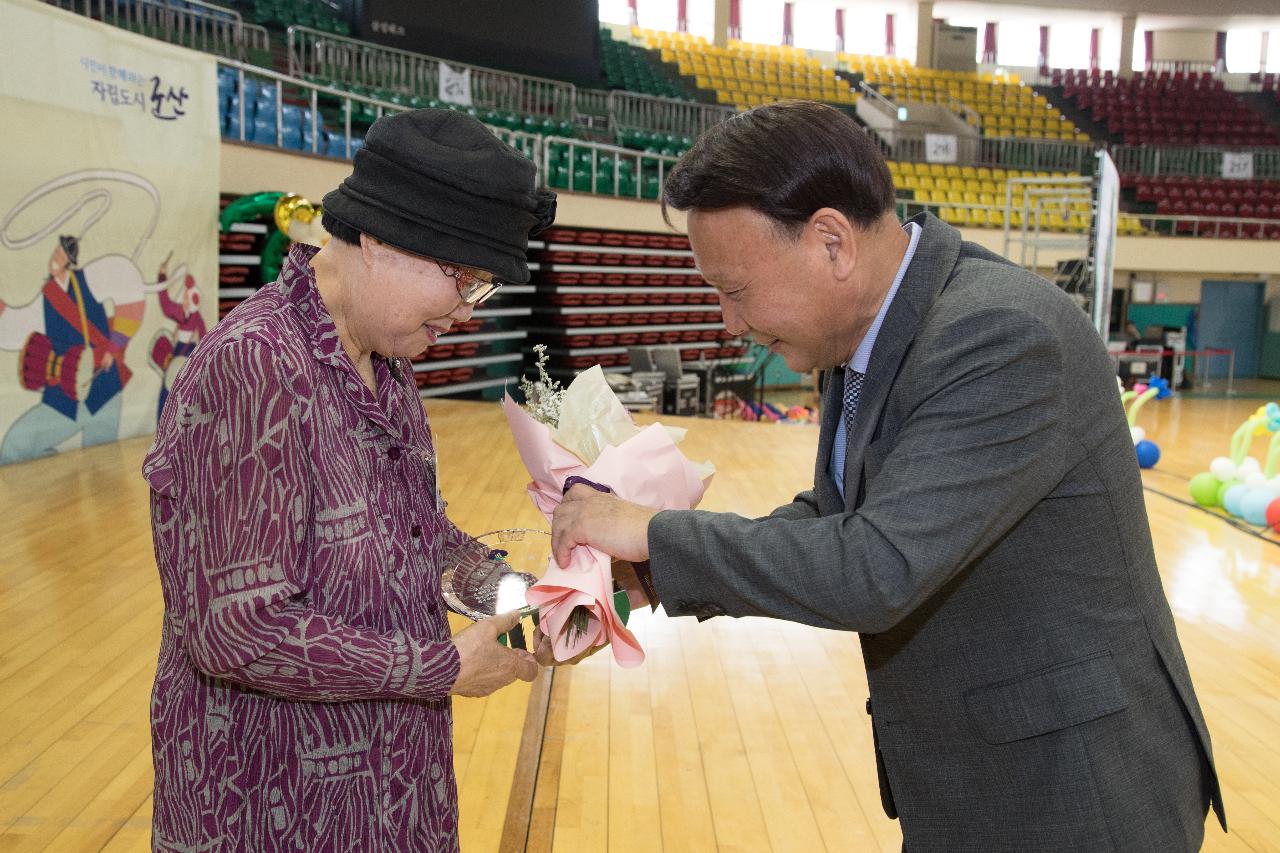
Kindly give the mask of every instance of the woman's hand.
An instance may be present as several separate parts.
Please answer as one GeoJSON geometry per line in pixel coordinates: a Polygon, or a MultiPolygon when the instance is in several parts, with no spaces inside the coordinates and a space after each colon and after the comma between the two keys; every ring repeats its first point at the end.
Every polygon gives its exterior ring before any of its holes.
{"type": "Polygon", "coordinates": [[[498,642],[498,637],[514,628],[519,622],[519,613],[514,611],[482,620],[464,629],[452,638],[458,651],[461,665],[458,676],[450,692],[454,695],[473,697],[484,697],[506,686],[515,680],[531,681],[537,676],[538,666],[534,656],[527,651],[508,648],[498,642]]]}
{"type": "Polygon", "coordinates": [[[590,647],[575,657],[564,661],[559,661],[555,658],[552,639],[542,632],[540,628],[535,628],[534,635],[534,646],[537,663],[542,666],[572,666],[592,656],[609,645],[607,643],[590,647]]]}
{"type": "Polygon", "coordinates": [[[571,548],[581,544],[589,545],[615,558],[635,562],[648,559],[648,525],[656,511],[579,484],[572,487],[554,512],[552,523],[552,549],[558,564],[562,569],[568,566],[571,548]]]}

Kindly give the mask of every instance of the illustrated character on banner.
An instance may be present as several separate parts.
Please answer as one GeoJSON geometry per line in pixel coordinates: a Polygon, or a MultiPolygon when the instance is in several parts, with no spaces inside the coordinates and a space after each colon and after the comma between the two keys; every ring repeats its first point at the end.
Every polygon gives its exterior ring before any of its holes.
{"type": "Polygon", "coordinates": [[[47,454],[78,434],[84,447],[118,438],[123,392],[133,375],[125,362],[126,347],[144,319],[146,294],[166,288],[165,283],[146,282],[136,260],[153,232],[160,213],[160,195],[153,184],[141,176],[115,170],[92,169],[69,173],[42,185],[18,202],[0,222],[0,243],[10,250],[25,249],[60,231],[66,222],[86,208],[91,210],[78,234],[61,232],[49,254],[45,282],[33,299],[21,306],[0,302],[0,349],[19,352],[19,377],[24,388],[40,394],[40,400],[14,421],[0,443],[0,465],[47,454]],[[74,185],[116,181],[141,189],[153,202],[151,216],[132,255],[104,254],[85,262],[81,259],[83,238],[111,208],[112,192],[99,187],[88,190],[45,225],[24,237],[13,236],[15,220],[32,205],[74,185]]]}
{"type": "Polygon", "coordinates": [[[157,406],[157,423],[162,412],[170,390],[178,374],[206,331],[204,319],[199,310],[200,296],[195,279],[183,264],[178,267],[171,281],[167,278],[167,259],[159,268],[158,281],[169,283],[169,289],[159,291],[159,304],[165,316],[177,324],[173,331],[163,329],[156,332],[148,348],[150,363],[160,372],[162,385],[157,406]]]}

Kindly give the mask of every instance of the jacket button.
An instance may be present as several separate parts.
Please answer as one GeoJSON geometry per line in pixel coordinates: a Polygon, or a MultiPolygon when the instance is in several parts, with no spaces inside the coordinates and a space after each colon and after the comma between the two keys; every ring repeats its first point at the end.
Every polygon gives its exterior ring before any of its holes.
{"type": "Polygon", "coordinates": [[[868,698],[865,704],[865,708],[867,715],[872,715],[872,703],[870,698],[868,698]]]}
{"type": "Polygon", "coordinates": [[[419,525],[416,524],[411,527],[410,532],[411,537],[416,538],[420,537],[422,531],[419,525]]]}
{"type": "Polygon", "coordinates": [[[388,449],[388,457],[393,461],[397,461],[401,455],[401,448],[397,446],[393,446],[388,449]]]}

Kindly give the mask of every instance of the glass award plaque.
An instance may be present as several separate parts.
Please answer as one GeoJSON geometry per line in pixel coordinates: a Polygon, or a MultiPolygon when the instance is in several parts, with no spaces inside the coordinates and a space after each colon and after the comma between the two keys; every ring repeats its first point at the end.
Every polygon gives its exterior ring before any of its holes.
{"type": "Polygon", "coordinates": [[[525,594],[546,570],[551,554],[551,536],[547,530],[513,528],[484,533],[447,555],[441,580],[442,596],[450,609],[473,620],[479,620],[501,613],[517,610],[524,616],[532,615],[536,609],[528,605],[525,594]]]}

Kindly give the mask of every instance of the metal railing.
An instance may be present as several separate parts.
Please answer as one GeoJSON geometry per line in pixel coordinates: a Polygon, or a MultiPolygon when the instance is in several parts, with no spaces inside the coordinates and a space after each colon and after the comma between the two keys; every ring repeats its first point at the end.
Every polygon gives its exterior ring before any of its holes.
{"type": "Polygon", "coordinates": [[[1011,247],[1016,242],[1020,248],[1019,264],[1025,266],[1039,267],[1039,253],[1042,248],[1067,248],[1087,253],[1089,232],[1092,227],[1093,209],[1093,179],[1089,177],[1068,178],[1015,178],[1005,182],[1005,212],[1003,255],[1012,260],[1011,247]],[[1070,236],[1061,238],[1062,227],[1055,227],[1055,219],[1069,223],[1078,212],[1081,228],[1066,228],[1070,236]],[[1023,222],[1019,234],[1012,233],[1016,220],[1023,222]],[[1047,238],[1044,232],[1051,232],[1055,235],[1047,238]]]}
{"type": "Polygon", "coordinates": [[[1280,238],[1280,220],[1270,219],[1159,214],[1140,214],[1121,214],[1136,220],[1142,225],[1145,236],[1163,236],[1258,239],[1275,240],[1280,238]]]}
{"type": "Polygon", "coordinates": [[[1221,74],[1225,70],[1220,63],[1208,61],[1174,60],[1155,60],[1147,63],[1146,73],[1155,73],[1166,72],[1175,73],[1179,72],[1201,74],[1199,73],[1221,74]]]}
{"type": "Polygon", "coordinates": [[[610,113],[609,97],[611,93],[607,90],[587,89],[578,88],[576,92],[574,123],[578,128],[600,134],[610,134],[613,129],[610,113]]]}
{"type": "Polygon", "coordinates": [[[440,98],[440,65],[445,64],[457,71],[470,70],[472,104],[478,108],[551,116],[563,120],[573,120],[576,100],[576,87],[569,83],[451,62],[409,51],[380,46],[369,42],[295,25],[287,29],[288,63],[289,74],[294,77],[319,77],[345,85],[387,90],[429,98],[440,98]]]}
{"type": "MultiPolygon", "coordinates": [[[[987,166],[997,168],[1013,168],[1035,171],[1091,173],[1096,163],[1095,155],[1096,147],[1091,144],[1015,137],[974,137],[956,136],[957,163],[964,165],[987,166]]],[[[880,139],[881,148],[888,159],[911,162],[927,162],[926,135],[922,133],[907,135],[895,132],[892,145],[880,139]]]]}
{"type": "MultiPolygon", "coordinates": [[[[1070,227],[1070,216],[1078,211],[1042,205],[1039,210],[1023,210],[1029,203],[1009,208],[999,205],[986,205],[897,197],[896,202],[898,215],[904,218],[926,209],[945,221],[965,227],[1012,227],[1039,228],[1042,233],[1074,234],[1083,237],[1088,233],[1085,226],[1070,227]],[[1069,222],[1066,229],[1054,229],[1052,216],[1054,212],[1069,222]],[[975,224],[972,220],[979,211],[985,221],[975,224]],[[964,212],[964,217],[955,216],[949,211],[964,212]]],[[[1139,234],[1132,233],[1132,228],[1121,227],[1120,236],[1227,238],[1275,240],[1280,237],[1280,220],[1272,219],[1195,216],[1185,215],[1122,213],[1119,218],[1139,227],[1139,234]]]]}
{"type": "Polygon", "coordinates": [[[1159,176],[1222,177],[1223,153],[1251,152],[1253,156],[1253,178],[1258,179],[1280,179],[1280,147],[1256,147],[1252,148],[1218,147],[1149,146],[1114,145],[1109,150],[1121,175],[1159,176]]]}
{"type": "MultiPolygon", "coordinates": [[[[223,59],[218,66],[232,69],[236,75],[235,89],[238,131],[233,137],[243,141],[252,141],[247,131],[246,80],[266,81],[273,94],[266,99],[273,111],[274,145],[284,147],[286,131],[284,124],[285,100],[306,100],[309,110],[304,119],[302,150],[314,154],[328,153],[328,145],[321,146],[321,130],[327,130],[320,115],[320,102],[323,97],[331,105],[336,101],[341,116],[344,141],[343,156],[349,159],[352,155],[352,138],[353,117],[361,104],[377,119],[382,115],[407,110],[407,106],[314,83],[245,63],[223,59]]],[[[538,166],[543,162],[542,137],[533,133],[486,125],[497,137],[525,155],[538,166]]],[[[256,91],[263,91],[260,82],[256,91]]]]}
{"type": "Polygon", "coordinates": [[[888,111],[890,115],[896,116],[898,112],[898,105],[895,101],[884,94],[877,88],[863,80],[858,82],[858,87],[864,97],[871,99],[871,102],[876,104],[882,109],[888,111]]]}
{"type": "Polygon", "coordinates": [[[666,176],[679,157],[643,152],[619,146],[562,137],[543,137],[539,172],[542,185],[552,189],[564,189],[601,195],[642,200],[657,200],[666,176]],[[601,165],[605,166],[605,179],[601,180],[601,165]],[[589,169],[587,179],[582,181],[582,172],[589,169]],[[650,195],[649,186],[655,190],[650,195]]]}
{"type": "Polygon", "coordinates": [[[609,92],[607,100],[607,109],[613,127],[657,131],[677,136],[694,138],[706,130],[732,117],[736,112],[734,108],[622,91],[609,92]]]}
{"type": "Polygon", "coordinates": [[[124,29],[166,42],[231,59],[247,60],[250,51],[269,52],[270,42],[267,30],[262,26],[245,23],[239,13],[231,9],[195,0],[186,0],[180,6],[154,0],[45,0],[51,5],[124,29]]]}

